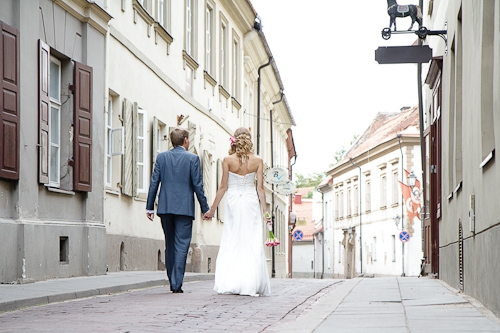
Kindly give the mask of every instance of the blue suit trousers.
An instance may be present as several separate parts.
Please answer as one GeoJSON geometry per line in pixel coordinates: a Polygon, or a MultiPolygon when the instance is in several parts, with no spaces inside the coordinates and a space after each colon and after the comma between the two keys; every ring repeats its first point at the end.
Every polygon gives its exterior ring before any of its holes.
{"type": "Polygon", "coordinates": [[[165,252],[166,268],[171,290],[177,290],[181,289],[185,272],[187,257],[192,236],[192,227],[193,221],[191,216],[168,214],[161,214],[160,216],[165,237],[165,252]]]}

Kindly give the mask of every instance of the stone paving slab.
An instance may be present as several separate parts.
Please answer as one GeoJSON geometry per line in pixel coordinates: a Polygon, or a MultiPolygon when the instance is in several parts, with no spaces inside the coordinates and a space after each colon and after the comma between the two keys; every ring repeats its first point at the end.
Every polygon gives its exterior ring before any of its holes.
{"type": "Polygon", "coordinates": [[[314,331],[315,333],[332,332],[455,332],[500,332],[500,320],[490,312],[488,316],[484,314],[489,312],[483,307],[481,311],[465,299],[456,291],[437,280],[422,278],[391,278],[362,279],[335,310],[314,331]]]}

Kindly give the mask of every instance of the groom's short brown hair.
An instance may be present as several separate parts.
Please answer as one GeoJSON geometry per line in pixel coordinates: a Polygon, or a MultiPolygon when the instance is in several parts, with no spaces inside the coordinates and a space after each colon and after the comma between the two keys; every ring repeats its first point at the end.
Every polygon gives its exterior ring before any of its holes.
{"type": "Polygon", "coordinates": [[[170,139],[172,143],[173,146],[175,147],[183,145],[184,141],[185,138],[189,138],[189,133],[186,129],[178,128],[174,128],[170,133],[170,139]]]}

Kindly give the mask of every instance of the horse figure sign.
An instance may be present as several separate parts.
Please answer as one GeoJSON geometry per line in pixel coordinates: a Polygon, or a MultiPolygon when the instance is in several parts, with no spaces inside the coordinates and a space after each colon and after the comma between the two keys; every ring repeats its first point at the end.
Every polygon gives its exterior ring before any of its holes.
{"type": "Polygon", "coordinates": [[[396,17],[405,17],[410,16],[412,20],[411,27],[407,30],[412,30],[415,21],[419,23],[419,28],[422,24],[422,12],[420,7],[416,5],[398,5],[396,0],[387,0],[388,6],[387,12],[390,17],[390,22],[389,31],[393,24],[394,26],[394,31],[396,31],[396,17]]]}

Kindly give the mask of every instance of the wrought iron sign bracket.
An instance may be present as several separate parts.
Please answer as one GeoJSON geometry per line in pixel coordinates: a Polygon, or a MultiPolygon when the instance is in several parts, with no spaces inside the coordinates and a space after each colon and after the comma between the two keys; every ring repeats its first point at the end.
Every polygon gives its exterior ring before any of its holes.
{"type": "Polygon", "coordinates": [[[381,33],[383,39],[386,40],[390,39],[391,35],[394,34],[406,34],[413,33],[417,35],[420,39],[424,39],[428,36],[437,36],[441,37],[445,42],[446,47],[447,45],[447,30],[430,30],[425,27],[421,27],[417,30],[399,31],[393,31],[392,32],[390,28],[384,28],[381,33]]]}

